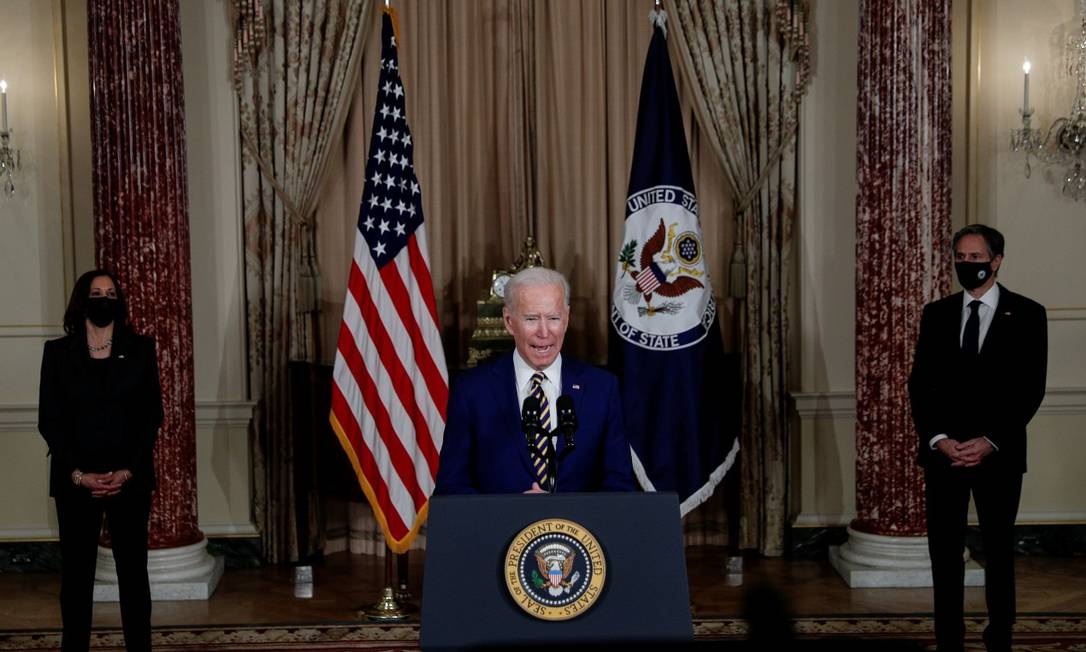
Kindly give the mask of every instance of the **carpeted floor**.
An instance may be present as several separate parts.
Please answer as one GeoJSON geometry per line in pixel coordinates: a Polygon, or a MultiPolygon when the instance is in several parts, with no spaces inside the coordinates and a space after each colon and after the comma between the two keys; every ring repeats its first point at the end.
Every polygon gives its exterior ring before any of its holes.
{"type": "MultiPolygon", "coordinates": [[[[274,652],[292,650],[364,650],[375,652],[418,650],[418,623],[390,625],[349,623],[330,623],[321,625],[162,627],[154,631],[154,648],[162,652],[209,650],[274,652]]],[[[792,621],[796,649],[899,650],[934,650],[931,638],[932,624],[929,616],[863,616],[798,618],[792,621]]],[[[1020,616],[1016,628],[1016,649],[1025,652],[1086,652],[1086,618],[1085,614],[1036,615],[1020,616]]],[[[748,624],[739,618],[695,619],[695,647],[726,649],[748,639],[748,624]]],[[[0,632],[0,650],[59,650],[60,634],[54,631],[0,632]]],[[[123,650],[123,640],[119,630],[95,630],[90,647],[96,651],[123,650]]],[[[967,618],[968,650],[984,650],[980,640],[984,618],[967,618]]]]}

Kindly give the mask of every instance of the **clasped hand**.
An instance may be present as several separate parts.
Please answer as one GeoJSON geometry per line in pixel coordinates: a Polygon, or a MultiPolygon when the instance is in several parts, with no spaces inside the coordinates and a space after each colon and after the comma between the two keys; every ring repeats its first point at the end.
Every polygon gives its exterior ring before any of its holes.
{"type": "Polygon", "coordinates": [[[83,473],[81,481],[81,485],[89,490],[93,497],[104,497],[117,495],[121,490],[122,486],[131,478],[131,474],[126,468],[121,470],[103,473],[83,473]]]}
{"type": "Polygon", "coordinates": [[[951,462],[951,467],[972,467],[977,465],[994,450],[992,445],[985,437],[977,437],[964,442],[948,438],[939,441],[936,446],[951,462]]]}

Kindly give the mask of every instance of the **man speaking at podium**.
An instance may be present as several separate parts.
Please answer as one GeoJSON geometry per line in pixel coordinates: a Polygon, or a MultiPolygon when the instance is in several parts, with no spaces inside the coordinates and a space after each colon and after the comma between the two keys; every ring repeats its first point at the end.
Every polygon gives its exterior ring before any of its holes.
{"type": "Polygon", "coordinates": [[[617,378],[607,372],[561,354],[562,342],[569,323],[570,290],[568,281],[558,271],[533,266],[515,274],[505,286],[503,315],[505,327],[515,340],[515,351],[463,373],[451,390],[435,494],[634,491],[630,449],[623,427],[617,378]]]}

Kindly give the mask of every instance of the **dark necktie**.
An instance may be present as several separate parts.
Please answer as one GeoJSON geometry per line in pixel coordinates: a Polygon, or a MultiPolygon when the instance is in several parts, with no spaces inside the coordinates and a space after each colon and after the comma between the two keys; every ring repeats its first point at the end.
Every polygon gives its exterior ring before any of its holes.
{"type": "Polygon", "coordinates": [[[547,489],[549,480],[547,460],[547,454],[549,450],[551,425],[551,413],[548,400],[542,388],[542,384],[546,377],[542,372],[536,372],[530,379],[530,394],[539,400],[540,408],[540,419],[541,431],[537,433],[534,443],[537,451],[543,452],[542,456],[532,451],[531,459],[536,478],[541,488],[547,489]]]}
{"type": "Polygon", "coordinates": [[[961,346],[963,353],[975,355],[979,354],[979,341],[980,327],[979,308],[983,302],[976,300],[972,300],[968,305],[970,309],[970,314],[967,319],[962,339],[962,344],[961,346]]]}

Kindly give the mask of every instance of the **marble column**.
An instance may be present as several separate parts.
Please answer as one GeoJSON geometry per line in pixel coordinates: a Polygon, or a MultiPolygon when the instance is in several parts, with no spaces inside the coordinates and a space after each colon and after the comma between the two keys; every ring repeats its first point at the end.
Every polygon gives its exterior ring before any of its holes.
{"type": "MultiPolygon", "coordinates": [[[[165,415],[154,452],[158,486],[153,496],[149,540],[149,568],[153,599],[207,599],[222,575],[223,561],[206,553],[206,539],[198,527],[197,510],[192,305],[185,144],[185,130],[178,0],[89,0],[88,11],[96,258],[99,265],[116,272],[127,295],[132,326],[156,340],[165,415]]],[[[105,545],[99,551],[95,600],[117,600],[116,574],[111,552],[105,545]]]]}
{"type": "MultiPolygon", "coordinates": [[[[856,517],[849,529],[849,541],[831,552],[831,561],[851,586],[931,586],[931,577],[927,543],[922,469],[915,463],[917,445],[906,385],[924,304],[949,292],[950,281],[951,94],[949,0],[864,0],[861,4],[858,77],[858,173],[856,269],[856,517]],[[915,57],[894,56],[895,52],[917,52],[915,57]]],[[[978,569],[973,563],[966,575],[975,582],[978,569]]]]}

